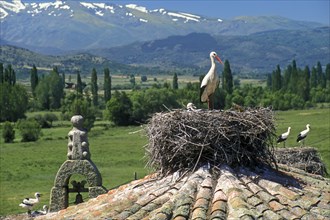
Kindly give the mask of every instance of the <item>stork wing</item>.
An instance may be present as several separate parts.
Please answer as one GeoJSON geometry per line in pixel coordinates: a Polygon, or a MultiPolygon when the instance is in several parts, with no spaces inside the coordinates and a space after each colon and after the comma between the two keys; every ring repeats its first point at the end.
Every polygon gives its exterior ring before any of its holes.
{"type": "Polygon", "coordinates": [[[205,85],[201,87],[200,90],[200,102],[203,103],[207,101],[207,100],[204,99],[203,101],[203,96],[205,89],[207,85],[205,85]]]}
{"type": "Polygon", "coordinates": [[[24,198],[26,199],[23,199],[22,203],[29,206],[33,206],[35,204],[28,198],[24,198]]]}

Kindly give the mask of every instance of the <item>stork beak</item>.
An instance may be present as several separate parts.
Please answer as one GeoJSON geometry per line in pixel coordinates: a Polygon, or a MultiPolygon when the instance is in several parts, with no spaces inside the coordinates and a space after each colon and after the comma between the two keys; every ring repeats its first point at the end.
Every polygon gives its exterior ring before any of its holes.
{"type": "Polygon", "coordinates": [[[216,60],[217,59],[222,65],[223,63],[219,56],[215,56],[216,60]]]}

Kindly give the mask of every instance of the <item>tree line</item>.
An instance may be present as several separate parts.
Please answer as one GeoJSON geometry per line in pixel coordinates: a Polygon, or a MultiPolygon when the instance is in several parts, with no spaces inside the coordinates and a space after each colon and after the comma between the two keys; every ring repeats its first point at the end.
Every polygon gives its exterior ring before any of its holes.
{"type": "MultiPolygon", "coordinates": [[[[69,83],[65,79],[65,73],[61,73],[56,66],[46,75],[39,76],[35,65],[30,69],[30,88],[16,83],[16,75],[10,64],[5,67],[0,62],[1,114],[0,122],[8,121],[14,122],[25,117],[26,111],[47,110],[60,110],[62,119],[69,120],[72,115],[79,114],[84,116],[86,129],[91,129],[97,116],[111,121],[116,125],[124,125],[145,123],[153,113],[175,108],[184,108],[187,103],[192,102],[199,108],[205,108],[205,104],[200,103],[199,98],[200,83],[188,83],[185,88],[179,88],[178,75],[174,72],[172,84],[166,83],[162,85],[155,83],[151,88],[141,89],[136,84],[134,75],[130,75],[130,80],[132,92],[113,90],[109,68],[104,68],[103,75],[103,88],[99,89],[98,74],[94,67],[91,72],[91,81],[87,84],[81,80],[80,71],[76,72],[76,82],[73,89],[65,89],[69,83]]],[[[253,107],[262,106],[270,106],[275,110],[299,109],[313,107],[318,103],[330,102],[329,94],[330,90],[330,64],[327,64],[324,72],[319,62],[311,69],[307,66],[303,69],[297,68],[295,59],[282,71],[278,64],[272,73],[268,75],[266,87],[247,84],[241,86],[239,79],[234,79],[229,61],[225,60],[221,77],[221,83],[215,94],[215,109],[226,109],[231,108],[233,103],[243,106],[253,107]]],[[[143,76],[140,81],[146,81],[147,77],[143,76]]]]}

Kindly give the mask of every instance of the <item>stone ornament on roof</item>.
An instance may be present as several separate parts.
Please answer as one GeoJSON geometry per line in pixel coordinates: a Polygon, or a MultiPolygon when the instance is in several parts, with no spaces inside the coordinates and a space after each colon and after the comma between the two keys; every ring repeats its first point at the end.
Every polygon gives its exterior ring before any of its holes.
{"type": "Polygon", "coordinates": [[[68,151],[67,156],[69,160],[77,160],[90,159],[89,145],[87,135],[87,133],[83,127],[83,117],[80,115],[76,115],[71,118],[71,122],[73,126],[72,130],[68,133],[68,151]]]}
{"type": "Polygon", "coordinates": [[[80,115],[76,115],[71,118],[71,122],[73,126],[72,130],[68,134],[68,151],[67,156],[68,160],[63,163],[58,171],[54,182],[54,186],[51,191],[50,204],[49,212],[54,212],[66,208],[70,205],[68,203],[69,193],[74,192],[80,193],[80,191],[84,192],[84,191],[88,192],[90,198],[94,198],[101,194],[108,192],[106,188],[102,186],[102,178],[100,173],[95,164],[92,162],[89,147],[87,132],[83,127],[83,117],[80,115]],[[77,190],[73,187],[74,188],[69,188],[69,184],[71,176],[75,174],[79,174],[85,177],[88,185],[88,189],[82,188],[84,189],[77,190]]]}

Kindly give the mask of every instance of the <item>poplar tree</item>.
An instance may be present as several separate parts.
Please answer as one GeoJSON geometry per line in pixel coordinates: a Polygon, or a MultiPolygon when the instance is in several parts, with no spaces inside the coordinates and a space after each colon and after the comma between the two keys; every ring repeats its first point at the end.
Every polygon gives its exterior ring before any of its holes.
{"type": "Polygon", "coordinates": [[[8,64],[6,68],[5,68],[3,81],[9,83],[11,85],[15,85],[16,81],[16,74],[14,70],[13,71],[12,67],[10,63],[9,66],[8,64]]]}
{"type": "Polygon", "coordinates": [[[53,70],[48,77],[49,79],[50,91],[51,95],[50,102],[50,108],[53,109],[57,109],[61,107],[61,100],[64,96],[63,80],[61,76],[59,74],[57,68],[53,70]]]}
{"type": "Polygon", "coordinates": [[[178,89],[178,78],[177,73],[175,73],[174,72],[172,85],[173,89],[176,89],[174,90],[178,89]]]}
{"type": "Polygon", "coordinates": [[[30,78],[31,88],[33,96],[35,96],[35,90],[38,84],[38,76],[37,69],[35,65],[34,64],[30,72],[30,78]]]}
{"type": "Polygon", "coordinates": [[[96,106],[98,105],[98,92],[97,77],[97,73],[94,67],[92,71],[91,81],[91,85],[92,99],[93,105],[96,106]]]}
{"type": "Polygon", "coordinates": [[[283,78],[282,87],[285,91],[288,91],[290,87],[290,83],[292,70],[292,65],[288,65],[285,71],[284,72],[283,78]]]}
{"type": "Polygon", "coordinates": [[[308,66],[307,65],[302,73],[302,79],[301,79],[299,84],[300,94],[304,101],[308,101],[309,100],[310,88],[310,70],[308,66]]]}
{"type": "Polygon", "coordinates": [[[292,62],[292,71],[290,81],[290,91],[293,93],[297,94],[297,83],[299,79],[298,70],[296,65],[296,61],[294,59],[292,62]]]}
{"type": "Polygon", "coordinates": [[[314,67],[312,67],[311,76],[310,83],[310,87],[312,88],[316,88],[317,86],[317,69],[314,67]]]}
{"type": "Polygon", "coordinates": [[[273,71],[272,76],[272,91],[274,92],[280,90],[282,85],[281,80],[281,70],[279,65],[277,65],[277,67],[275,71],[273,71]]]}
{"type": "Polygon", "coordinates": [[[109,68],[105,68],[104,71],[104,98],[106,104],[111,98],[111,80],[109,68]]]}

